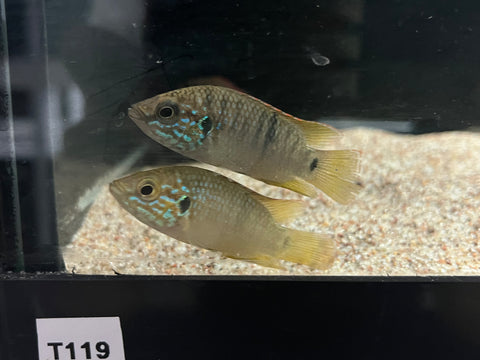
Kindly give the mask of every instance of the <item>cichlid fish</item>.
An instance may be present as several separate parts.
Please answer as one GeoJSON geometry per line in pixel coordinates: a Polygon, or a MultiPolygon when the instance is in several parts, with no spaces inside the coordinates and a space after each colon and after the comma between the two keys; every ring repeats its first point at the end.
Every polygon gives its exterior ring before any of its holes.
{"type": "Polygon", "coordinates": [[[136,173],[114,181],[110,185],[110,190],[121,206],[142,222],[167,235],[184,242],[203,248],[222,252],[225,256],[257,263],[264,266],[283,268],[280,259],[301,264],[320,269],[328,267],[334,259],[335,248],[333,239],[329,236],[286,228],[280,224],[297,215],[303,210],[302,201],[272,199],[263,196],[223,176],[210,171],[194,167],[182,166],[171,166],[136,173]]]}
{"type": "Polygon", "coordinates": [[[161,94],[135,104],[129,110],[129,116],[140,128],[147,135],[164,146],[193,159],[225,168],[248,175],[273,185],[280,186],[313,197],[317,195],[317,187],[337,202],[344,204],[350,201],[361,188],[356,182],[359,160],[359,152],[351,150],[321,150],[315,148],[324,146],[339,136],[339,131],[325,124],[298,119],[246,94],[231,89],[214,86],[194,86],[161,94]]]}

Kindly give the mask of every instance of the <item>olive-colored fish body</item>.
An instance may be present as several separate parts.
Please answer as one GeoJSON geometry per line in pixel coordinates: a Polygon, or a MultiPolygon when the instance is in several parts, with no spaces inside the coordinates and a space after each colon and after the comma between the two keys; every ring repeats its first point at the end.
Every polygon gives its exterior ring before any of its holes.
{"type": "Polygon", "coordinates": [[[317,268],[325,268],[332,262],[334,254],[334,242],[330,237],[286,228],[279,223],[299,213],[302,208],[301,202],[266,198],[221,175],[199,168],[183,166],[172,166],[136,173],[110,183],[110,191],[123,207],[142,222],[178,240],[207,249],[219,251],[229,257],[255,262],[267,266],[281,268],[280,259],[304,264],[317,268]]]}
{"type": "Polygon", "coordinates": [[[359,189],[355,182],[358,168],[358,152],[347,150],[319,150],[315,148],[329,143],[339,135],[335,129],[325,124],[306,121],[291,116],[255,98],[232,89],[214,86],[194,86],[161,94],[133,105],[129,111],[129,116],[149,137],[177,152],[196,160],[222,167],[251,176],[271,184],[285,187],[309,196],[316,196],[316,186],[338,202],[345,203],[352,199],[359,189]]]}

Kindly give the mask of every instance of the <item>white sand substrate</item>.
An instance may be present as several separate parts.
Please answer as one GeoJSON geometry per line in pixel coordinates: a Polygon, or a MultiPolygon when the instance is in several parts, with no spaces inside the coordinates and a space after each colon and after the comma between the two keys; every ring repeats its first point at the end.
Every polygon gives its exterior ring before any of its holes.
{"type": "Polygon", "coordinates": [[[340,143],[340,148],[359,149],[362,153],[361,181],[364,187],[355,200],[347,205],[336,204],[321,193],[316,199],[309,199],[287,190],[270,186],[242,175],[220,170],[224,174],[262,194],[276,198],[303,199],[308,205],[304,214],[288,226],[298,229],[331,234],[337,242],[337,257],[332,267],[326,271],[314,270],[297,264],[285,263],[287,270],[270,269],[255,264],[226,258],[218,253],[201,249],[170,238],[142,224],[120,207],[105,187],[91,208],[81,228],[64,250],[67,270],[85,274],[138,274],[203,275],[207,274],[230,275],[388,275],[480,275],[480,133],[450,132],[416,136],[393,134],[378,130],[360,128],[345,131],[340,143]]]}

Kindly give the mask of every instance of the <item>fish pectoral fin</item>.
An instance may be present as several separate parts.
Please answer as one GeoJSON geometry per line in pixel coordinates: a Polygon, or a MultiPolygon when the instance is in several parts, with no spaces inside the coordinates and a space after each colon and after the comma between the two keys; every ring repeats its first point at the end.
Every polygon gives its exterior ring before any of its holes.
{"type": "Polygon", "coordinates": [[[313,198],[317,196],[317,191],[315,186],[304,180],[297,177],[291,180],[284,182],[276,182],[268,180],[261,180],[268,184],[285,188],[301,194],[313,198]]]}
{"type": "Polygon", "coordinates": [[[331,266],[335,258],[336,251],[335,248],[335,242],[333,238],[329,236],[321,234],[301,231],[293,229],[286,229],[288,242],[287,240],[284,247],[278,256],[281,259],[292,262],[309,266],[316,269],[324,270],[331,266]]]}
{"type": "Polygon", "coordinates": [[[298,126],[301,130],[306,140],[308,146],[315,147],[322,147],[328,145],[340,137],[340,132],[334,128],[326,124],[321,123],[312,121],[308,121],[300,119],[293,117],[287,117],[288,120],[298,126]]]}
{"type": "Polygon", "coordinates": [[[298,200],[291,200],[275,199],[269,198],[259,194],[252,194],[252,197],[266,207],[276,222],[283,223],[293,220],[301,215],[305,209],[305,202],[298,200]]]}
{"type": "Polygon", "coordinates": [[[240,260],[257,264],[262,266],[267,267],[283,270],[287,269],[281,264],[279,260],[269,256],[265,255],[260,256],[252,258],[244,258],[237,256],[235,256],[224,254],[226,257],[231,258],[236,260],[240,260]]]}

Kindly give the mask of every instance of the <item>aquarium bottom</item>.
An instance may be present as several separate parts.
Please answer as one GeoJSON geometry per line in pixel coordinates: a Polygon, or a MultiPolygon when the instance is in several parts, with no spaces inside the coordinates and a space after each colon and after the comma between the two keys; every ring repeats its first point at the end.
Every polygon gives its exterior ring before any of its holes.
{"type": "Polygon", "coordinates": [[[415,136],[398,134],[366,128],[345,130],[339,148],[360,150],[362,160],[360,178],[362,189],[355,200],[347,205],[336,204],[321,193],[316,199],[309,199],[287,190],[271,186],[239,174],[220,169],[216,170],[264,195],[276,198],[302,199],[306,206],[305,212],[288,226],[303,230],[329,234],[336,239],[337,257],[330,269],[323,271],[285,262],[286,270],[271,269],[247,262],[228,259],[215,252],[204,250],[173,239],[139,222],[119,205],[105,187],[91,208],[82,226],[63,253],[68,271],[86,274],[111,274],[115,273],[145,275],[153,274],[190,275],[212,274],[217,275],[381,275],[476,275],[480,273],[480,163],[480,134],[467,132],[448,132],[415,136]]]}

